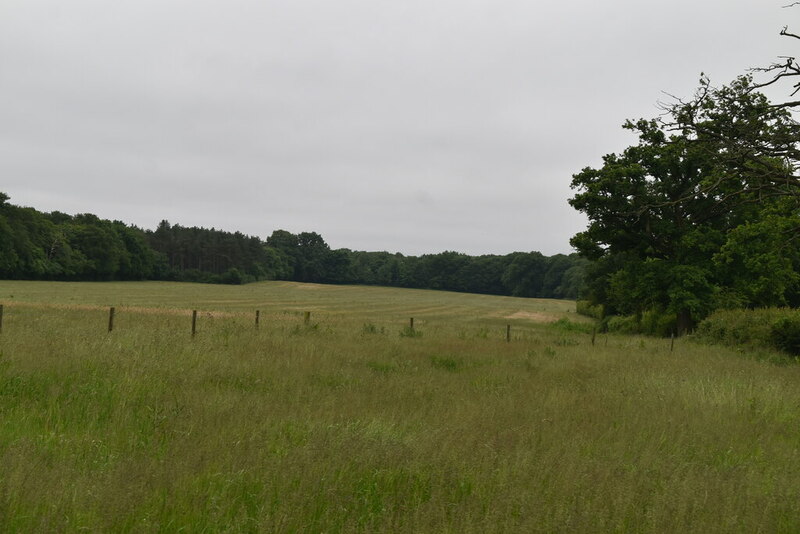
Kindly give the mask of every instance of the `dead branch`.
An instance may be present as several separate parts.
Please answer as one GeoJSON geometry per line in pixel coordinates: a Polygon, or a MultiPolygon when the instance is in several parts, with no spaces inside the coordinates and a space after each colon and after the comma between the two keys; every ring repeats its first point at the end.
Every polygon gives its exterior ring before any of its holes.
{"type": "Polygon", "coordinates": [[[784,26],[780,33],[781,36],[785,36],[792,37],[800,40],[800,36],[796,34],[788,32],[788,26],[784,26]]]}

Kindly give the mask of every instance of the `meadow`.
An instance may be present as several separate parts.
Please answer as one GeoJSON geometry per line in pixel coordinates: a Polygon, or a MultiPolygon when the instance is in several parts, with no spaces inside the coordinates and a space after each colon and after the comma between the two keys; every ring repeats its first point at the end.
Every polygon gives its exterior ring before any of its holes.
{"type": "Polygon", "coordinates": [[[574,302],[369,287],[327,286],[277,282],[230,286],[165,283],[65,283],[0,281],[0,302],[4,308],[0,345],[0,527],[3,531],[226,532],[455,532],[799,532],[800,520],[800,367],[761,353],[653,338],[598,334],[593,343],[592,324],[574,312],[574,302]],[[114,331],[107,332],[108,306],[116,306],[114,331]],[[198,310],[197,335],[191,337],[190,318],[198,310]]]}

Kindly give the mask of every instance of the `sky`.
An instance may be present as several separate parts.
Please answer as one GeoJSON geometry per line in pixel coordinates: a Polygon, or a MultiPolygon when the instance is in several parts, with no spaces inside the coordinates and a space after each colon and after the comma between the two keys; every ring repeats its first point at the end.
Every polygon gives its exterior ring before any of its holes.
{"type": "Polygon", "coordinates": [[[603,0],[113,0],[0,0],[0,187],[13,204],[73,214],[90,213],[153,230],[160,221],[240,232],[265,238],[277,229],[318,232],[332,248],[424,254],[452,250],[473,255],[533,251],[570,254],[569,238],[586,227],[586,219],[568,205],[572,175],[637,141],[620,126],[625,120],[658,116],[658,103],[692,95],[703,72],[717,85],[793,51],[794,43],[777,35],[784,25],[800,31],[800,9],[782,9],[788,0],[603,0]]]}

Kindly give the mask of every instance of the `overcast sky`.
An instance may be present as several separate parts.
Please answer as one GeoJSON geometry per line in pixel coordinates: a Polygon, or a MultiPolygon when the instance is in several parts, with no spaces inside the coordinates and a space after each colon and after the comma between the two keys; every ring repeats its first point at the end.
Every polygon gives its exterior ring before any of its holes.
{"type": "Polygon", "coordinates": [[[788,0],[569,0],[0,0],[0,188],[14,204],[75,214],[87,212],[152,229],[163,219],[186,226],[212,227],[266,237],[276,229],[319,232],[332,247],[418,254],[451,250],[474,254],[537,250],[547,254],[572,252],[568,240],[586,221],[567,204],[571,175],[636,141],[619,127],[626,118],[654,117],[667,94],[689,97],[703,71],[719,84],[793,51],[794,43],[777,35],[783,25],[800,30],[800,10],[781,9],[788,0]]]}

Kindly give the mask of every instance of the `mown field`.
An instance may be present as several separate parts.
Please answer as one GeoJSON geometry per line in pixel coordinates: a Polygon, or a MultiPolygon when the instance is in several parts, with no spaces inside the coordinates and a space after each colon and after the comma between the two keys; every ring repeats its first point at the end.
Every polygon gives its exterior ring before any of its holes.
{"type": "Polygon", "coordinates": [[[771,364],[766,356],[677,340],[671,352],[670,340],[598,335],[593,346],[590,325],[574,314],[574,303],[382,288],[305,285],[275,282],[232,287],[162,283],[41,283],[0,281],[0,301],[4,306],[0,351],[0,528],[4,531],[220,532],[796,532],[800,527],[800,366],[771,364]],[[114,332],[107,332],[108,306],[116,306],[114,332]],[[190,336],[191,309],[199,310],[196,336],[190,336]],[[511,341],[506,342],[506,324],[512,324],[511,341]],[[261,311],[259,328],[253,324],[256,309],[261,311]],[[414,316],[415,332],[405,328],[414,316]]]}

